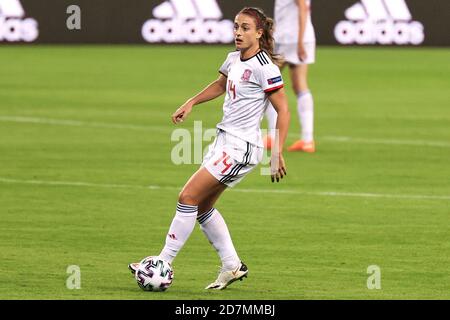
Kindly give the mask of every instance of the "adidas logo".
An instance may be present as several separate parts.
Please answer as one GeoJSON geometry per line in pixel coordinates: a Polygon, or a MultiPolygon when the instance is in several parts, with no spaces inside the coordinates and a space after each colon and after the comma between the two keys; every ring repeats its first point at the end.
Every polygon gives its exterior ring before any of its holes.
{"type": "Polygon", "coordinates": [[[214,43],[231,43],[234,39],[234,32],[233,34],[234,23],[230,20],[220,20],[222,17],[222,12],[216,0],[169,0],[160,4],[153,9],[153,13],[154,19],[149,19],[143,24],[141,32],[144,40],[151,43],[160,42],[174,43],[179,42],[197,43],[201,42],[214,43]]]}
{"type": "Polygon", "coordinates": [[[405,0],[362,0],[346,10],[345,15],[348,21],[340,21],[336,26],[334,30],[335,37],[338,42],[342,44],[376,44],[387,45],[392,44],[405,45],[409,44],[416,45],[422,44],[425,38],[423,24],[417,21],[412,21],[412,16],[405,0]]]}
{"type": "Polygon", "coordinates": [[[15,42],[20,41],[31,42],[37,39],[39,34],[38,29],[38,24],[36,20],[32,18],[25,18],[25,12],[21,3],[19,0],[0,0],[0,41],[15,42]]]}

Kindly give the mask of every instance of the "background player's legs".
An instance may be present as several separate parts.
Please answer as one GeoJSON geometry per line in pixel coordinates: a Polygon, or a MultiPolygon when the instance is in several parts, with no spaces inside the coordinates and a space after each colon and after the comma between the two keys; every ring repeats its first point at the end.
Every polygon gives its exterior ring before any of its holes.
{"type": "Polygon", "coordinates": [[[235,249],[227,226],[219,211],[213,207],[216,201],[224,190],[224,189],[213,194],[202,202],[199,206],[199,212],[198,221],[202,230],[209,241],[217,251],[222,262],[222,271],[234,270],[240,265],[240,259],[235,249]]]}
{"type": "Polygon", "coordinates": [[[303,64],[301,65],[290,65],[290,72],[293,89],[297,97],[297,107],[301,128],[301,143],[297,142],[288,149],[291,151],[295,151],[297,150],[314,152],[313,140],[314,108],[313,98],[308,86],[307,80],[308,68],[308,64],[303,64]],[[312,149],[304,149],[304,145],[312,145],[312,149]],[[296,146],[300,148],[295,148],[296,146]]]}
{"type": "Polygon", "coordinates": [[[191,177],[180,192],[175,216],[173,219],[167,235],[165,245],[160,254],[161,258],[171,263],[183,246],[189,237],[195,225],[198,212],[198,206],[207,199],[213,195],[224,190],[226,186],[222,184],[203,167],[195,173],[191,177]]]}

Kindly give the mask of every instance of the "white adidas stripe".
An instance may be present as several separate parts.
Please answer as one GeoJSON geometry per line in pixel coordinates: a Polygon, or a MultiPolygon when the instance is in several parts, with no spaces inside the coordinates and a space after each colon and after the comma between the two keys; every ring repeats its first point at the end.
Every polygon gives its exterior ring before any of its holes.
{"type": "Polygon", "coordinates": [[[361,2],[357,2],[346,10],[345,14],[347,19],[352,20],[363,20],[368,19],[375,22],[392,19],[396,21],[409,21],[413,18],[405,1],[406,0],[361,0],[361,2]]]}
{"type": "Polygon", "coordinates": [[[385,20],[389,19],[389,15],[385,8],[384,3],[383,5],[383,0],[361,0],[361,1],[365,8],[367,13],[370,20],[375,21],[385,20]]]}
{"type": "Polygon", "coordinates": [[[222,18],[222,12],[216,0],[168,0],[156,6],[153,10],[153,16],[158,19],[175,19],[175,18],[184,20],[191,19],[201,18],[202,19],[213,19],[217,20],[222,18]]]}
{"type": "Polygon", "coordinates": [[[387,10],[392,18],[397,21],[407,21],[412,20],[412,16],[410,11],[405,1],[406,0],[384,0],[384,4],[385,4],[387,10]]]}
{"type": "MultiPolygon", "coordinates": [[[[239,189],[228,189],[232,192],[268,194],[290,194],[312,196],[339,197],[375,198],[405,199],[414,200],[450,200],[450,196],[426,195],[391,194],[369,193],[334,192],[333,191],[311,192],[298,190],[280,189],[239,189]]],[[[179,191],[182,187],[168,186],[161,186],[153,185],[145,186],[131,185],[109,184],[82,182],[62,181],[29,180],[24,180],[7,178],[0,177],[0,182],[14,184],[23,184],[55,186],[83,187],[104,188],[144,189],[159,190],[170,190],[179,191]]]]}
{"type": "Polygon", "coordinates": [[[0,16],[2,16],[12,18],[21,18],[25,16],[25,12],[21,3],[19,0],[0,0],[0,16]]]}

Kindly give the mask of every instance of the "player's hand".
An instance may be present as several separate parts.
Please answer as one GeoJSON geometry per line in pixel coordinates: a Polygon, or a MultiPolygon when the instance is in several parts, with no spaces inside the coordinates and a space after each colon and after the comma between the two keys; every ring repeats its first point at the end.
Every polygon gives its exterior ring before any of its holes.
{"type": "Polygon", "coordinates": [[[301,61],[303,62],[307,59],[307,55],[306,50],[303,43],[300,43],[298,47],[297,53],[300,60],[301,61]]]}
{"type": "Polygon", "coordinates": [[[271,181],[273,182],[276,180],[278,182],[285,176],[287,175],[286,167],[284,159],[281,153],[273,153],[271,157],[270,163],[271,167],[271,181]]]}
{"type": "Polygon", "coordinates": [[[191,111],[192,111],[193,105],[194,104],[190,101],[188,101],[185,103],[174,112],[171,117],[174,124],[177,124],[183,122],[191,111]]]}

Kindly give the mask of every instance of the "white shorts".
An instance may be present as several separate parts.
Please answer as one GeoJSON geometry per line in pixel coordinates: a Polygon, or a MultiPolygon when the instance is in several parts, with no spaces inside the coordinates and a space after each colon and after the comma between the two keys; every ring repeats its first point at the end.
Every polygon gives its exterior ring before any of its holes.
{"type": "Polygon", "coordinates": [[[316,42],[310,42],[308,43],[304,43],[305,50],[307,55],[306,61],[300,61],[298,54],[298,46],[296,43],[290,44],[276,44],[275,49],[275,53],[282,55],[286,62],[290,64],[298,65],[305,64],[311,64],[315,63],[315,58],[316,42]]]}
{"type": "Polygon", "coordinates": [[[227,186],[232,187],[239,183],[247,174],[253,170],[262,159],[263,155],[264,149],[232,135],[218,128],[218,133],[214,141],[209,147],[208,151],[202,162],[202,167],[204,167],[219,181],[227,186]]]}

